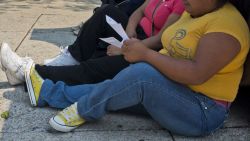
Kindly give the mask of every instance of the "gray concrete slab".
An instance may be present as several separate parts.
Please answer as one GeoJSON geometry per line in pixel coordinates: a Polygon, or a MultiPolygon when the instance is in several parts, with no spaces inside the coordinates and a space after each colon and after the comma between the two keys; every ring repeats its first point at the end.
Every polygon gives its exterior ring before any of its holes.
{"type": "MultiPolygon", "coordinates": [[[[248,127],[250,126],[249,121],[250,121],[250,117],[248,107],[244,107],[238,104],[239,105],[235,104],[234,104],[231,109],[230,115],[229,116],[225,123],[225,126],[223,126],[227,128],[238,127],[248,127]]],[[[250,132],[249,133],[250,135],[250,132]]]]}
{"type": "Polygon", "coordinates": [[[18,50],[17,53],[22,56],[29,56],[37,63],[38,63],[42,64],[44,60],[50,58],[54,57],[60,53],[59,46],[65,46],[70,44],[74,42],[75,36],[73,36],[72,32],[70,32],[64,31],[66,32],[56,33],[52,32],[44,33],[30,33],[24,41],[18,50]]]}
{"type": "Polygon", "coordinates": [[[192,138],[188,137],[174,136],[175,140],[176,141],[249,141],[250,139],[250,128],[227,128],[219,130],[213,134],[209,136],[205,137],[192,138]]]}
{"type": "Polygon", "coordinates": [[[21,140],[30,141],[38,140],[49,141],[60,141],[64,140],[71,141],[75,141],[79,140],[84,141],[155,141],[172,141],[172,140],[166,132],[158,131],[94,131],[96,132],[90,131],[86,131],[82,132],[62,133],[56,133],[38,132],[40,133],[35,132],[15,133],[5,133],[2,137],[3,140],[10,141],[17,141],[21,140]]]}
{"type": "Polygon", "coordinates": [[[4,32],[6,31],[0,31],[0,45],[3,42],[7,42],[14,51],[20,43],[22,41],[26,34],[26,32],[20,32],[8,31],[4,32]]]}
{"type": "MultiPolygon", "coordinates": [[[[73,26],[75,26],[81,22],[86,20],[92,15],[92,11],[80,12],[67,12],[63,11],[65,12],[58,14],[45,14],[41,16],[35,25],[33,29],[52,29],[69,28],[73,26]]],[[[43,31],[36,31],[39,32],[45,32],[43,31]]]]}
{"type": "Polygon", "coordinates": [[[22,44],[18,50],[18,52],[21,56],[25,56],[27,55],[31,57],[38,63],[43,63],[43,59],[50,58],[55,56],[59,53],[59,49],[58,47],[62,46],[66,46],[72,44],[76,37],[76,36],[73,35],[71,27],[74,26],[82,21],[87,19],[90,15],[89,12],[85,12],[85,14],[78,14],[78,17],[82,17],[80,18],[75,18],[74,16],[70,15],[42,15],[36,23],[31,31],[25,39],[22,44]]]}
{"type": "MultiPolygon", "coordinates": [[[[48,121],[51,117],[57,113],[58,109],[53,109],[48,107],[40,108],[32,107],[29,100],[28,95],[24,90],[22,86],[14,87],[10,85],[4,89],[1,89],[0,102],[4,105],[0,107],[3,109],[7,109],[10,113],[10,117],[5,122],[6,128],[3,128],[2,131],[7,132],[15,131],[22,132],[28,131],[33,128],[38,128],[44,129],[48,128],[48,121]]],[[[163,130],[160,126],[150,118],[145,116],[141,116],[121,113],[111,113],[106,115],[103,119],[95,123],[90,123],[85,125],[80,128],[76,129],[76,131],[97,130],[95,131],[102,130],[163,130]]]]}
{"type": "Polygon", "coordinates": [[[52,14],[59,14],[67,12],[74,12],[91,11],[96,7],[100,5],[100,0],[80,0],[76,1],[62,0],[28,0],[24,1],[16,0],[1,0],[4,1],[0,3],[0,14],[4,14],[10,12],[17,12],[15,13],[21,12],[25,14],[26,13],[31,13],[30,11],[32,11],[32,13],[52,14]]]}
{"type": "Polygon", "coordinates": [[[9,31],[16,32],[27,32],[32,26],[35,22],[39,16],[39,14],[24,14],[18,13],[18,14],[14,12],[9,12],[11,13],[1,14],[0,16],[1,22],[0,27],[0,31],[3,32],[9,31]]]}
{"type": "MultiPolygon", "coordinates": [[[[7,119],[0,118],[0,140],[6,141],[19,140],[29,141],[34,140],[57,141],[69,141],[88,140],[93,141],[97,140],[126,141],[166,140],[166,141],[177,140],[191,141],[196,140],[235,141],[233,140],[250,141],[250,120],[249,111],[243,106],[237,103],[232,106],[231,113],[223,128],[213,134],[206,137],[196,138],[184,137],[172,134],[162,128],[150,118],[136,115],[130,115],[123,113],[111,113],[107,115],[102,119],[96,122],[86,124],[78,128],[74,131],[70,133],[60,133],[54,130],[49,126],[48,121],[51,117],[57,113],[57,109],[47,108],[36,108],[31,106],[27,95],[22,86],[10,86],[7,82],[4,72],[0,71],[0,114],[5,111],[9,111],[10,117],[7,119]]],[[[71,44],[75,38],[72,33],[70,27],[78,24],[80,21],[85,20],[92,14],[92,9],[101,2],[98,0],[28,0],[24,1],[16,0],[2,0],[0,3],[0,42],[5,41],[10,43],[12,49],[17,49],[17,53],[22,56],[29,55],[38,63],[43,63],[44,59],[49,58],[58,54],[59,50],[58,46],[63,45],[63,46],[71,44]]]]}
{"type": "Polygon", "coordinates": [[[64,139],[75,140],[77,136],[77,138],[81,137],[81,139],[99,140],[100,136],[104,140],[110,139],[111,140],[125,140],[129,139],[134,140],[150,140],[154,139],[163,140],[172,140],[172,138],[168,132],[164,130],[156,123],[148,117],[131,115],[125,114],[109,114],[99,121],[98,122],[88,123],[78,128],[72,133],[76,137],[72,138],[66,134],[61,134],[50,128],[48,121],[51,117],[57,113],[57,110],[49,108],[39,108],[31,107],[27,94],[24,90],[22,86],[14,87],[10,86],[5,88],[6,89],[1,89],[0,100],[1,105],[0,112],[8,110],[10,115],[8,119],[5,120],[1,119],[1,124],[0,124],[2,136],[2,140],[14,140],[19,139],[30,140],[30,134],[35,136],[35,138],[41,139],[41,137],[46,136],[45,140],[54,139],[64,139]],[[55,137],[51,137],[54,133],[55,137]]]}

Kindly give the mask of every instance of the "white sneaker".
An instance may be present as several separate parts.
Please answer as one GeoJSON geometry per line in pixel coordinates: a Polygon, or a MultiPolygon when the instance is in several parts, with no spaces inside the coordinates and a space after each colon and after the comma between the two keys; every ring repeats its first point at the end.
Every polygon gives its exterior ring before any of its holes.
{"type": "Polygon", "coordinates": [[[72,57],[72,56],[68,50],[68,46],[64,48],[63,47],[59,47],[61,48],[61,52],[60,50],[61,53],[55,57],[51,59],[48,59],[44,60],[44,65],[49,66],[64,66],[75,65],[79,65],[80,63],[72,57]]]}
{"type": "Polygon", "coordinates": [[[19,79],[15,77],[15,74],[13,74],[8,70],[5,71],[5,72],[8,82],[12,85],[18,85],[23,83],[24,81],[19,79]]]}
{"type": "Polygon", "coordinates": [[[49,124],[56,130],[63,132],[67,132],[71,131],[76,128],[83,124],[86,121],[82,118],[81,118],[77,110],[77,103],[74,103],[74,104],[60,112],[55,116],[53,117],[49,120],[49,124]]]}
{"type": "Polygon", "coordinates": [[[0,54],[1,60],[2,70],[6,72],[7,79],[8,79],[11,85],[16,85],[21,83],[24,82],[24,74],[26,67],[29,62],[33,62],[33,60],[32,59],[27,57],[23,58],[19,56],[14,52],[11,49],[7,43],[2,43],[0,54]]]}

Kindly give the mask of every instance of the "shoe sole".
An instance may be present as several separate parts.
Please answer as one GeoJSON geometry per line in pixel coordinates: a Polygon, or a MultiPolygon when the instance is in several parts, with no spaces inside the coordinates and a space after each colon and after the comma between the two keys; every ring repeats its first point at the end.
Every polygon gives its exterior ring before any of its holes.
{"type": "Polygon", "coordinates": [[[53,117],[49,120],[49,125],[50,123],[51,127],[58,131],[63,132],[69,132],[76,128],[77,127],[71,127],[63,125],[62,125],[58,123],[54,120],[54,117],[53,117]]]}
{"type": "Polygon", "coordinates": [[[30,78],[30,70],[33,64],[33,62],[29,62],[27,65],[25,73],[25,77],[26,85],[27,87],[30,100],[32,106],[37,106],[37,104],[34,92],[32,85],[32,82],[30,78]]]}

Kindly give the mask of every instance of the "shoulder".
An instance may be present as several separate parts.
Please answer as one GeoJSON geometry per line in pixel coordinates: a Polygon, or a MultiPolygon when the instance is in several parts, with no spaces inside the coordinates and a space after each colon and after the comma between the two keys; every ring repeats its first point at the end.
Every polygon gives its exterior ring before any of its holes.
{"type": "Polygon", "coordinates": [[[248,26],[246,22],[240,13],[232,4],[228,3],[226,5],[214,12],[206,15],[207,21],[205,33],[217,32],[221,32],[232,36],[237,39],[240,43],[242,47],[250,46],[249,45],[249,31],[248,26]]]}

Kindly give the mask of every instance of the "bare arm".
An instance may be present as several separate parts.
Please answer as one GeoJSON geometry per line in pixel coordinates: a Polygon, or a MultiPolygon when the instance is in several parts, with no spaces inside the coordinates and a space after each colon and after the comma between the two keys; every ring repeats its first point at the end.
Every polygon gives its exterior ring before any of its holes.
{"type": "MultiPolygon", "coordinates": [[[[164,25],[161,29],[157,35],[150,37],[146,39],[142,40],[142,43],[146,46],[152,49],[158,49],[162,48],[161,40],[161,36],[165,29],[169,26],[175,22],[179,19],[181,15],[173,13],[174,14],[170,14],[164,25]]],[[[111,56],[120,55],[121,53],[121,49],[112,45],[109,45],[107,51],[107,55],[111,56]]]]}
{"type": "Polygon", "coordinates": [[[179,19],[181,15],[175,13],[171,13],[173,14],[170,14],[164,25],[161,29],[159,33],[156,35],[143,40],[142,42],[148,47],[152,49],[158,49],[162,48],[161,39],[162,34],[166,28],[174,23],[179,19]]]}
{"type": "Polygon", "coordinates": [[[240,43],[235,38],[230,35],[222,33],[210,33],[205,35],[201,38],[197,49],[196,54],[192,60],[176,59],[168,56],[162,55],[155,51],[149,49],[143,44],[139,41],[135,42],[136,41],[131,41],[125,42],[125,47],[124,45],[123,52],[124,56],[127,61],[132,62],[144,61],[149,63],[158,69],[163,74],[171,79],[180,83],[192,85],[196,85],[201,84],[205,82],[226,65],[237,55],[240,50],[240,43]]]}
{"type": "Polygon", "coordinates": [[[135,37],[136,37],[136,28],[139,23],[141,19],[144,15],[144,10],[150,0],[146,0],[140,7],[136,9],[130,17],[127,25],[126,30],[127,33],[130,38],[135,37]]]}

